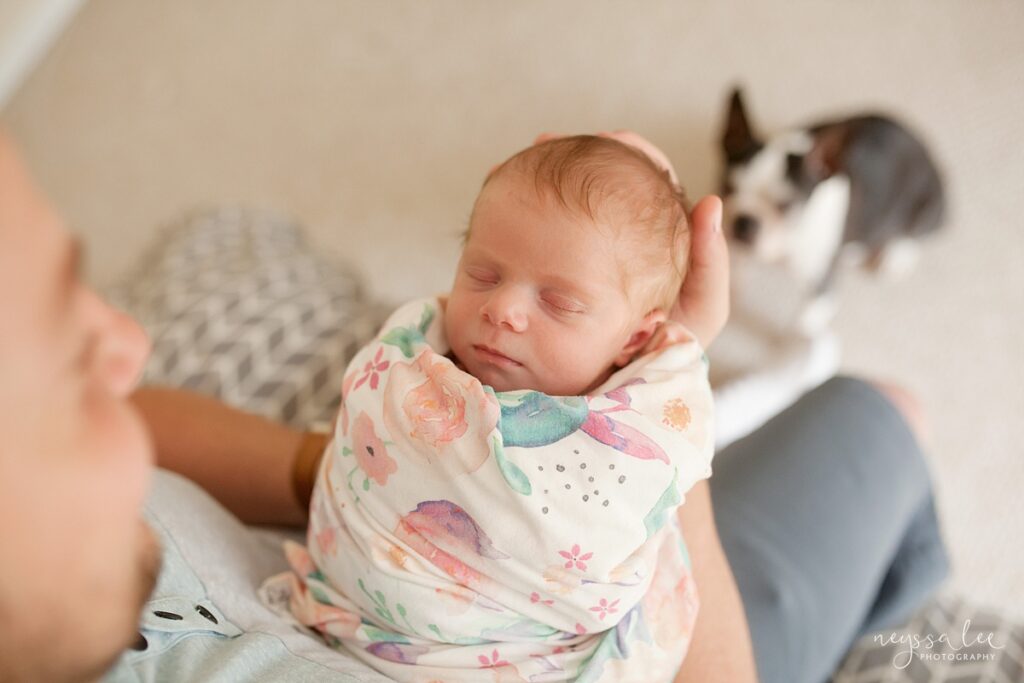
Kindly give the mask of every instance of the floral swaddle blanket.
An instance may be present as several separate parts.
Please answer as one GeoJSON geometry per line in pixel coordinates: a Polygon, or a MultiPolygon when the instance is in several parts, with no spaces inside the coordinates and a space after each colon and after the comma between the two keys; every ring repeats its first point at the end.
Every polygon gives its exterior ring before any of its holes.
{"type": "Polygon", "coordinates": [[[306,548],[289,542],[285,552],[294,571],[271,578],[265,586],[287,593],[292,618],[397,681],[659,681],[673,677],[688,647],[699,603],[676,513],[686,491],[712,473],[713,413],[706,358],[695,339],[640,358],[611,376],[605,384],[587,397],[556,397],[529,390],[496,393],[450,361],[438,299],[422,299],[400,307],[375,339],[354,357],[343,380],[341,410],[313,492],[306,548]]]}

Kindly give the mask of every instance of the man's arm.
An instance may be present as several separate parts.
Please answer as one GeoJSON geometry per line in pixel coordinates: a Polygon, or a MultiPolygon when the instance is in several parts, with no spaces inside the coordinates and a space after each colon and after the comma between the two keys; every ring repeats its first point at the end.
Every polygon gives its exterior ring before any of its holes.
{"type": "Polygon", "coordinates": [[[696,584],[700,602],[694,633],[688,652],[674,683],[756,683],[757,675],[750,634],[744,610],[732,572],[720,543],[713,514],[708,480],[703,480],[694,486],[686,497],[685,504],[679,508],[679,519],[692,563],[693,577],[696,584]]]}
{"type": "Polygon", "coordinates": [[[178,473],[198,483],[244,522],[286,525],[300,525],[306,522],[306,512],[297,502],[292,485],[292,468],[303,434],[279,423],[232,408],[213,398],[182,390],[144,387],[133,394],[132,401],[145,420],[153,437],[158,466],[178,473]]]}

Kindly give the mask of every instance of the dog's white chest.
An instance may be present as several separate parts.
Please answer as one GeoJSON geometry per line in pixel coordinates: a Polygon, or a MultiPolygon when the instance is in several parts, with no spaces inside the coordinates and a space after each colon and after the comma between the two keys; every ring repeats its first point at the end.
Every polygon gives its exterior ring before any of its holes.
{"type": "Polygon", "coordinates": [[[814,282],[822,277],[840,246],[844,232],[850,197],[850,181],[845,175],[838,175],[821,182],[810,195],[801,214],[796,219],[796,223],[792,232],[788,260],[792,272],[804,282],[814,282]]]}

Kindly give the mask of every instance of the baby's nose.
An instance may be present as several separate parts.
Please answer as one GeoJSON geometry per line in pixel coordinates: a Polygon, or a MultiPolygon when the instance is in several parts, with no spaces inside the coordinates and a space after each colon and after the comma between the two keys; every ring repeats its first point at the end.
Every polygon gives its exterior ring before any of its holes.
{"type": "Polygon", "coordinates": [[[505,328],[515,332],[522,332],[526,330],[528,323],[527,306],[515,292],[500,292],[492,296],[485,305],[482,312],[484,317],[493,325],[505,328]]]}

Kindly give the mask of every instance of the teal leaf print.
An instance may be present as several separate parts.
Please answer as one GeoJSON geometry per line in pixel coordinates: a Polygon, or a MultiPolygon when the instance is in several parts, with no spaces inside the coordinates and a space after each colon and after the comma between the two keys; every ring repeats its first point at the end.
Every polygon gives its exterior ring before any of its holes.
{"type": "Polygon", "coordinates": [[[420,633],[411,623],[407,617],[407,609],[400,603],[396,603],[396,610],[399,614],[408,628],[414,633],[418,636],[423,637],[420,633]]]}
{"type": "Polygon", "coordinates": [[[420,333],[425,336],[435,316],[435,308],[427,303],[424,308],[418,328],[420,333]]]}
{"type": "Polygon", "coordinates": [[[380,338],[381,343],[397,346],[406,358],[413,358],[414,354],[413,346],[418,343],[425,343],[425,335],[435,316],[435,309],[429,304],[425,306],[418,326],[398,327],[391,329],[380,338]]]}
{"type": "Polygon", "coordinates": [[[321,587],[309,584],[308,587],[310,593],[316,601],[322,604],[331,605],[332,603],[330,599],[321,587]]]}
{"type": "Polygon", "coordinates": [[[362,579],[358,579],[358,584],[361,589],[374,604],[376,613],[383,619],[387,621],[393,625],[397,625],[394,618],[386,606],[386,601],[383,593],[377,589],[374,595],[370,595],[362,579]]]}
{"type": "Polygon", "coordinates": [[[521,619],[496,628],[485,628],[480,631],[480,636],[489,640],[502,641],[528,640],[548,638],[558,633],[558,629],[530,619],[521,619]]]}
{"type": "Polygon", "coordinates": [[[436,624],[429,624],[428,627],[437,637],[440,642],[450,643],[462,645],[476,645],[494,642],[488,639],[462,636],[450,638],[444,636],[436,624]]]}
{"type": "Polygon", "coordinates": [[[520,396],[499,396],[501,415],[500,428],[505,445],[530,448],[544,446],[561,440],[578,430],[588,418],[589,410],[586,400],[580,397],[553,397],[541,392],[532,391],[520,396]]]}
{"type": "Polygon", "coordinates": [[[532,487],[528,478],[516,464],[510,461],[505,457],[502,444],[496,435],[492,439],[492,444],[499,470],[509,486],[513,490],[523,495],[531,495],[532,491],[532,487]]]}
{"type": "Polygon", "coordinates": [[[681,500],[677,485],[678,472],[678,468],[674,468],[672,481],[664,491],[651,509],[644,518],[644,523],[648,539],[664,525],[666,517],[666,512],[678,505],[681,500]]]}
{"type": "Polygon", "coordinates": [[[360,471],[360,467],[357,465],[351,470],[350,470],[346,477],[346,481],[349,489],[352,493],[354,497],[354,501],[359,504],[360,498],[357,493],[352,483],[352,478],[355,472],[360,471]]]}
{"type": "Polygon", "coordinates": [[[600,678],[606,662],[611,659],[625,659],[630,656],[633,642],[653,643],[653,637],[644,619],[642,605],[638,604],[628,611],[615,627],[605,632],[600,642],[591,654],[582,661],[577,671],[576,683],[592,683],[600,678]]]}
{"type": "Polygon", "coordinates": [[[414,355],[413,346],[416,343],[425,341],[422,334],[417,329],[409,327],[399,327],[391,330],[381,337],[380,341],[385,344],[393,345],[399,348],[404,356],[411,359],[414,355]]]}

